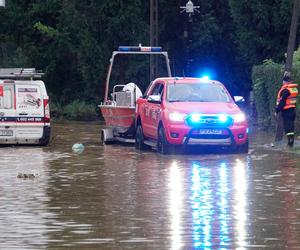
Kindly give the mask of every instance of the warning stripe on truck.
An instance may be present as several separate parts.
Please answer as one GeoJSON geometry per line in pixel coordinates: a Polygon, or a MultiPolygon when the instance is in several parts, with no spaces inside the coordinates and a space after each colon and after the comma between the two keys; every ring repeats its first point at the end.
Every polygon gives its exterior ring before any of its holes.
{"type": "Polygon", "coordinates": [[[44,123],[45,121],[44,117],[0,117],[0,123],[10,122],[25,123],[44,123]]]}

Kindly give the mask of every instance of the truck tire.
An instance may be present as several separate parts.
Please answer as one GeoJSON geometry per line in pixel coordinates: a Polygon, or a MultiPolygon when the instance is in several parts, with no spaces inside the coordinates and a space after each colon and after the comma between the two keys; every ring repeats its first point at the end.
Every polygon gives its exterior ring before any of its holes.
{"type": "Polygon", "coordinates": [[[162,126],[160,126],[158,130],[157,145],[157,150],[160,154],[164,154],[165,155],[170,153],[170,146],[166,139],[164,127],[162,126]]]}
{"type": "Polygon", "coordinates": [[[144,142],[144,136],[141,124],[138,124],[137,126],[135,138],[135,148],[138,150],[144,150],[146,148],[144,142]]]}
{"type": "Polygon", "coordinates": [[[236,152],[239,153],[244,154],[248,154],[249,148],[249,142],[247,139],[246,143],[245,143],[241,145],[236,146],[236,152]]]}

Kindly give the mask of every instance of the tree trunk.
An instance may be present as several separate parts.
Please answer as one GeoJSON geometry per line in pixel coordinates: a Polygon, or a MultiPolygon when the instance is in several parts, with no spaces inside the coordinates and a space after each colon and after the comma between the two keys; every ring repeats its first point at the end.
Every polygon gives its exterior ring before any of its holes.
{"type": "Polygon", "coordinates": [[[285,70],[289,72],[292,72],[293,52],[294,54],[296,37],[297,32],[299,16],[300,6],[300,0],[294,0],[293,12],[292,17],[290,29],[288,44],[287,53],[287,57],[285,66],[285,70]]]}

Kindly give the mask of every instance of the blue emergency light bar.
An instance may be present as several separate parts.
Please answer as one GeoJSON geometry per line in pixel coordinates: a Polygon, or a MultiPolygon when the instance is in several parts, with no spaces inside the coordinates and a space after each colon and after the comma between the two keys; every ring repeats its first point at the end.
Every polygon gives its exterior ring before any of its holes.
{"type": "Polygon", "coordinates": [[[162,52],[162,47],[151,47],[135,46],[119,46],[119,49],[117,50],[124,52],[162,52]]]}

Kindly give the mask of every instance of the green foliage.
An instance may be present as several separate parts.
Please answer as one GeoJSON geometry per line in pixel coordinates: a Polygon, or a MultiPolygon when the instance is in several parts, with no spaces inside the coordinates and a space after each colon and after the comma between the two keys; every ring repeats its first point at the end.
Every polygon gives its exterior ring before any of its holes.
{"type": "Polygon", "coordinates": [[[263,64],[258,66],[253,66],[252,77],[254,95],[258,116],[258,121],[261,126],[267,127],[274,123],[274,117],[273,115],[275,111],[276,103],[276,97],[282,83],[282,79],[283,69],[282,65],[275,63],[271,60],[265,60],[263,64]]]}
{"type": "MultiPolygon", "coordinates": [[[[51,0],[8,0],[6,8],[0,9],[0,67],[35,67],[45,72],[45,79],[51,100],[67,105],[75,100],[87,100],[94,102],[103,97],[105,79],[110,56],[112,51],[120,45],[149,45],[149,1],[129,0],[111,0],[93,1],[89,0],[75,1],[51,0]]],[[[201,68],[212,68],[217,72],[216,78],[224,83],[231,91],[243,93],[251,88],[251,69],[253,64],[260,65],[265,58],[272,58],[276,63],[284,59],[284,53],[286,49],[292,6],[292,0],[271,0],[267,1],[259,0],[252,1],[246,0],[214,0],[210,1],[200,0],[193,3],[200,6],[200,13],[196,13],[193,17],[193,43],[190,49],[193,62],[192,68],[195,76],[201,68]]],[[[176,69],[176,75],[181,76],[185,65],[185,40],[184,33],[187,23],[187,15],[179,12],[180,8],[187,1],[173,0],[159,0],[159,45],[164,47],[169,53],[173,65],[176,69]]],[[[137,82],[145,89],[149,83],[149,59],[122,60],[114,72],[114,81],[118,83],[137,82]]]]}
{"type": "Polygon", "coordinates": [[[237,37],[237,43],[241,57],[248,61],[250,65],[261,63],[265,58],[274,58],[276,61],[284,59],[284,53],[287,47],[288,37],[291,19],[291,14],[293,1],[289,0],[272,0],[266,1],[258,0],[254,1],[242,0],[229,0],[230,11],[235,25],[235,33],[237,37]]]}
{"type": "MultiPolygon", "coordinates": [[[[284,69],[284,65],[276,63],[271,60],[265,60],[263,64],[253,67],[252,72],[252,79],[254,95],[255,102],[258,116],[258,120],[259,124],[263,127],[268,128],[275,125],[274,114],[275,111],[277,94],[282,84],[282,80],[284,69]]],[[[300,84],[300,47],[298,50],[294,52],[293,63],[294,67],[293,72],[293,81],[300,84]]],[[[297,115],[296,127],[298,132],[300,132],[300,116],[297,115]]],[[[300,115],[300,108],[298,104],[297,112],[300,115]]]]}
{"type": "Polygon", "coordinates": [[[85,102],[78,100],[76,100],[72,102],[71,103],[64,106],[62,105],[58,102],[51,102],[50,105],[51,116],[52,118],[61,120],[62,119],[87,121],[99,119],[99,116],[96,111],[96,105],[94,104],[89,104],[85,102]]]}
{"type": "Polygon", "coordinates": [[[51,27],[47,26],[43,24],[40,21],[34,24],[34,28],[35,28],[43,34],[51,38],[53,38],[59,35],[58,31],[51,27]]]}

